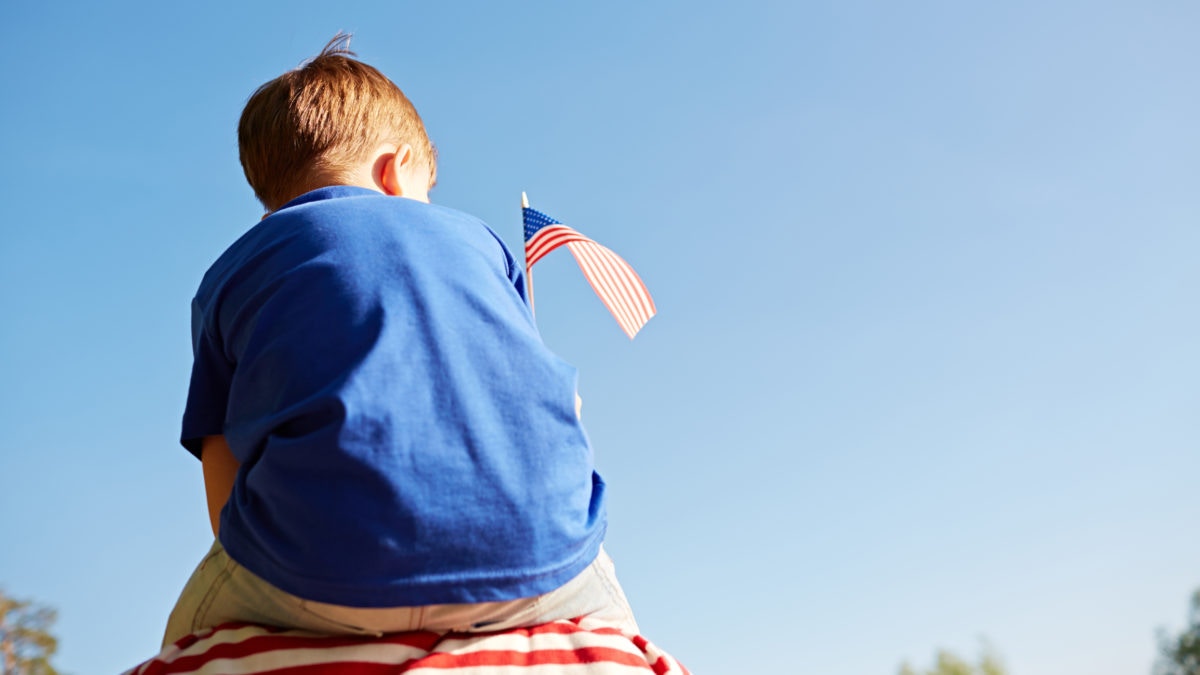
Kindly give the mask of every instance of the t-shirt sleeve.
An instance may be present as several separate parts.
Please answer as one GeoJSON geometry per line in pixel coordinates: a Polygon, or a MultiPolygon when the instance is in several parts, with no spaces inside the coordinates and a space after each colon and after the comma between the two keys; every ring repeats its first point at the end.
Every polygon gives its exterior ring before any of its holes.
{"type": "Polygon", "coordinates": [[[207,325],[202,311],[197,301],[192,302],[193,363],[187,399],[182,423],[181,444],[199,459],[203,437],[223,434],[233,366],[226,358],[223,351],[207,325]]]}
{"type": "MultiPolygon", "coordinates": [[[[528,310],[530,303],[527,294],[527,288],[522,264],[518,261],[498,235],[489,229],[490,234],[499,246],[504,258],[505,269],[508,280],[515,288],[523,304],[528,310]]],[[[532,323],[532,314],[528,318],[532,323]]]]}

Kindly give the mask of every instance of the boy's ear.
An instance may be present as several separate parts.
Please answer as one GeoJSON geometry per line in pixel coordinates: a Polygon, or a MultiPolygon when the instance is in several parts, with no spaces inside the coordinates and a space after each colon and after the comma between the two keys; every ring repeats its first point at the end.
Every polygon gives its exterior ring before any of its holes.
{"type": "Polygon", "coordinates": [[[376,164],[379,168],[378,182],[384,193],[393,196],[406,196],[402,174],[409,169],[409,166],[413,160],[413,150],[408,144],[404,144],[392,152],[386,152],[379,157],[376,164]]]}

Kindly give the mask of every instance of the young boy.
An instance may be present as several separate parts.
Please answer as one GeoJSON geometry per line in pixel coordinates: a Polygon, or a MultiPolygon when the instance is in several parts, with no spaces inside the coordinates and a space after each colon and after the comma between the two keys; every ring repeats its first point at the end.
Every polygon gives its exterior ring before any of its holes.
{"type": "Polygon", "coordinates": [[[417,112],[398,87],[347,49],[348,36],[338,35],[314,60],[263,85],[249,99],[238,126],[239,152],[247,179],[269,213],[226,251],[206,273],[193,302],[194,365],[182,427],[182,444],[202,461],[210,515],[217,540],[186,585],[169,620],[164,645],[201,628],[236,620],[329,633],[370,634],[412,630],[497,630],[589,615],[635,632],[637,626],[601,544],[606,526],[604,489],[578,416],[574,369],[545,348],[530,317],[520,266],[496,235],[476,218],[427,203],[436,172],[435,154],[417,112]]]}

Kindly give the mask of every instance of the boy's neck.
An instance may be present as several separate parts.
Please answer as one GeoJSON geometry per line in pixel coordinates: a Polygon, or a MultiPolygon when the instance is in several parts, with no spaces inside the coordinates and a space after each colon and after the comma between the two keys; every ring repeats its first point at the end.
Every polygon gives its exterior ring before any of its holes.
{"type": "Polygon", "coordinates": [[[370,155],[370,160],[324,175],[318,175],[293,198],[313,190],[335,185],[344,185],[365,188],[387,195],[401,197],[428,203],[432,172],[427,167],[419,166],[412,158],[412,152],[409,146],[384,145],[370,155]]]}

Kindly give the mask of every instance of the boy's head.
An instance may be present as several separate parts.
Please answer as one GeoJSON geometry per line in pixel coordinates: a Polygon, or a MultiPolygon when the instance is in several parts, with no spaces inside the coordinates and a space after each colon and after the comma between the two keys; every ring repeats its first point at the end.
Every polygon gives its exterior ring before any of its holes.
{"type": "Polygon", "coordinates": [[[260,201],[270,212],[307,191],[332,184],[363,184],[368,170],[372,181],[386,192],[398,194],[402,191],[388,189],[389,181],[408,181],[427,192],[436,180],[436,154],[415,108],[399,88],[376,69],[357,60],[348,48],[350,36],[339,33],[315,58],[258,88],[247,102],[238,125],[239,157],[248,181],[260,201]],[[384,154],[393,157],[394,165],[384,159],[384,154]]]}

